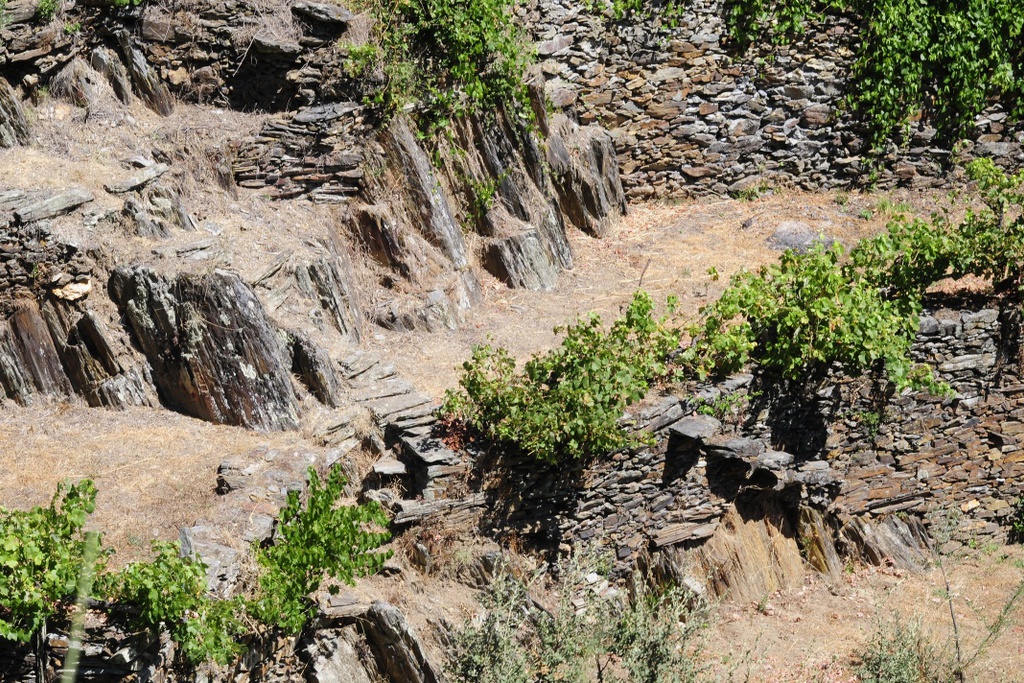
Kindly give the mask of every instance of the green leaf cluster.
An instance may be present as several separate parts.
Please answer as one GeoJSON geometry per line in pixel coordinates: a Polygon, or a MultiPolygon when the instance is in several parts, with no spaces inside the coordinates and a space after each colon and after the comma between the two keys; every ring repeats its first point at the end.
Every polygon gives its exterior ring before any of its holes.
{"type": "Polygon", "coordinates": [[[533,55],[528,40],[516,22],[512,0],[368,0],[366,8],[375,19],[374,43],[369,46],[351,46],[346,64],[349,75],[374,84],[366,96],[367,101],[378,106],[388,117],[412,101],[419,101],[422,124],[429,129],[442,128],[451,117],[469,113],[490,112],[503,108],[532,121],[524,75],[533,55]]]}
{"type": "Polygon", "coordinates": [[[743,271],[735,275],[719,300],[701,310],[701,320],[689,330],[694,342],[681,355],[680,362],[700,377],[733,373],[752,360],[786,378],[807,381],[839,362],[847,371],[859,373],[884,369],[898,387],[923,387],[938,391],[945,389],[931,380],[930,369],[914,366],[909,357],[926,289],[942,278],[975,275],[993,280],[999,288],[1019,287],[1024,253],[1024,220],[1019,213],[1024,174],[1008,177],[988,160],[977,160],[968,166],[968,173],[978,181],[987,209],[970,212],[958,226],[937,215],[928,221],[897,216],[891,221],[886,232],[858,243],[847,256],[839,243],[827,248],[820,244],[805,253],[786,252],[778,264],[765,265],[757,272],[743,271]]]}
{"type": "Polygon", "coordinates": [[[88,516],[94,510],[96,490],[91,481],[86,480],[74,485],[60,484],[49,506],[34,508],[28,511],[8,510],[0,506],[0,638],[27,642],[54,611],[61,600],[74,593],[79,581],[86,544],[83,527],[88,516]]]}
{"type": "Polygon", "coordinates": [[[40,0],[36,7],[36,17],[41,21],[46,22],[52,19],[55,15],[59,6],[59,0],[40,0]]]}
{"type": "Polygon", "coordinates": [[[953,141],[965,136],[971,129],[977,116],[993,98],[1000,98],[1016,120],[1024,114],[1024,6],[1017,0],[860,0],[856,8],[865,20],[862,45],[853,70],[855,89],[850,96],[851,105],[870,123],[868,142],[877,150],[918,112],[928,112],[944,140],[953,141]]]}
{"type": "Polygon", "coordinates": [[[312,614],[314,606],[307,596],[319,587],[326,575],[354,586],[354,578],[377,573],[392,552],[374,552],[391,538],[387,531],[388,519],[380,505],[374,501],[358,506],[337,506],[337,500],[342,495],[346,480],[335,467],[323,482],[311,468],[307,499],[304,506],[297,492],[289,491],[287,505],[281,510],[277,531],[277,542],[269,547],[255,549],[255,557],[262,570],[259,579],[259,593],[251,604],[251,611],[262,622],[276,625],[287,632],[298,633],[312,614]]]}
{"type": "MultiPolygon", "coordinates": [[[[351,583],[357,577],[375,573],[391,554],[375,550],[389,539],[387,517],[377,502],[359,506],[338,506],[346,479],[334,468],[323,483],[311,467],[308,499],[303,503],[297,492],[290,492],[286,506],[282,510],[275,544],[253,550],[261,572],[256,596],[221,600],[207,593],[207,566],[198,558],[182,557],[178,543],[154,542],[152,561],[131,563],[119,572],[105,572],[103,560],[110,551],[103,551],[93,567],[95,594],[137,608],[137,626],[154,632],[165,627],[187,661],[229,663],[244,649],[239,639],[250,632],[251,618],[294,634],[300,631],[314,611],[310,596],[327,576],[351,583]]],[[[88,479],[74,485],[60,485],[50,505],[20,512],[0,508],[0,638],[27,641],[57,609],[73,597],[86,565],[88,535],[82,529],[95,504],[96,489],[88,479]]]]}
{"type": "Polygon", "coordinates": [[[514,360],[505,348],[477,345],[463,367],[459,391],[448,390],[440,411],[450,417],[460,419],[495,439],[509,443],[541,461],[555,463],[565,460],[575,460],[620,449],[635,442],[617,424],[626,407],[642,398],[652,383],[669,375],[667,355],[679,346],[680,332],[667,324],[667,318],[655,318],[652,298],[646,292],[637,292],[621,317],[606,331],[596,313],[567,327],[554,330],[565,334],[561,346],[528,361],[520,374],[516,369],[514,360]]]}
{"type": "Polygon", "coordinates": [[[106,577],[100,589],[109,598],[135,606],[138,610],[137,623],[141,627],[155,632],[164,625],[188,661],[196,663],[210,660],[225,665],[243,650],[236,637],[246,632],[239,615],[244,611],[240,600],[218,600],[207,594],[206,564],[181,555],[179,542],[154,542],[152,548],[155,558],[149,562],[135,562],[127,565],[120,574],[106,577]]]}

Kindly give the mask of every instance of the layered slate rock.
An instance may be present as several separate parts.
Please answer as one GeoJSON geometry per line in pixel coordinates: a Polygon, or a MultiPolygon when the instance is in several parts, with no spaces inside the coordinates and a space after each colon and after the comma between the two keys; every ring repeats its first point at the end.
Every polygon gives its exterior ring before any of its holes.
{"type": "Polygon", "coordinates": [[[388,679],[408,683],[438,683],[441,679],[436,669],[427,656],[418,638],[399,609],[386,602],[378,601],[371,606],[364,618],[364,627],[367,639],[388,679]]]}
{"type": "Polygon", "coordinates": [[[550,260],[536,231],[531,230],[495,241],[487,248],[485,264],[489,271],[511,287],[535,290],[552,290],[557,283],[559,270],[550,260]]]}
{"type": "Polygon", "coordinates": [[[346,254],[333,241],[325,244],[310,244],[317,252],[303,257],[288,250],[253,282],[253,286],[266,292],[267,308],[274,314],[290,313],[308,317],[315,328],[322,330],[332,327],[355,343],[362,335],[362,314],[351,274],[352,269],[346,254]]]}
{"type": "MultiPolygon", "coordinates": [[[[764,182],[822,189],[872,182],[886,188],[895,184],[925,187],[942,185],[954,154],[927,114],[907,126],[907,144],[889,152],[881,169],[870,163],[864,123],[855,112],[841,106],[842,93],[853,87],[849,79],[863,32],[855,12],[835,12],[805,20],[800,35],[784,45],[760,40],[741,51],[729,37],[728,0],[692,0],[668,23],[657,11],[625,21],[610,22],[599,12],[581,11],[575,0],[548,0],[531,6],[524,18],[536,40],[549,102],[583,124],[599,122],[610,127],[630,198],[738,193],[759,187],[764,182]]],[[[1024,126],[1007,111],[1008,102],[989,101],[964,136],[972,140],[957,153],[995,158],[997,164],[1014,170],[1024,165],[1020,134],[1024,126]]]]}
{"type": "Polygon", "coordinates": [[[571,223],[581,230],[599,237],[606,236],[616,218],[626,214],[627,204],[619,174],[619,167],[613,140],[608,132],[595,125],[580,127],[573,124],[562,114],[552,119],[552,131],[547,142],[547,161],[551,168],[557,192],[559,207],[571,223]]]}
{"type": "Polygon", "coordinates": [[[72,387],[63,370],[60,359],[36,302],[32,299],[21,299],[16,303],[12,316],[7,320],[0,320],[0,385],[6,396],[22,404],[28,404],[35,395],[66,396],[72,394],[72,387]]]}
{"type": "Polygon", "coordinates": [[[174,111],[174,99],[167,87],[146,59],[142,52],[133,45],[130,34],[123,29],[117,33],[117,40],[125,57],[127,70],[137,94],[146,104],[150,109],[163,116],[169,116],[174,111]]]}
{"type": "Polygon", "coordinates": [[[120,268],[112,274],[110,284],[112,298],[120,305],[130,332],[152,367],[153,379],[163,400],[172,408],[217,424],[233,424],[270,431],[297,428],[297,402],[290,376],[290,366],[275,329],[252,289],[236,274],[220,271],[205,275],[187,274],[163,276],[146,267],[120,268]]]}
{"type": "Polygon", "coordinates": [[[145,361],[129,351],[123,330],[108,328],[97,314],[90,310],[80,311],[74,304],[55,298],[43,302],[42,315],[65,373],[76,392],[92,406],[124,407],[129,406],[153,406],[158,403],[145,361]]]}
{"type": "Polygon", "coordinates": [[[466,247],[462,232],[453,215],[452,210],[424,150],[418,145],[407,119],[400,117],[391,122],[384,137],[383,144],[393,164],[402,171],[407,188],[403,196],[406,211],[412,216],[423,235],[449,258],[456,269],[467,267],[466,247]]]}
{"type": "Polygon", "coordinates": [[[66,214],[84,204],[94,200],[94,195],[87,189],[83,187],[70,187],[65,190],[54,193],[46,193],[14,209],[13,214],[15,219],[21,223],[30,223],[52,218],[66,214]]]}
{"type": "Polygon", "coordinates": [[[289,331],[287,335],[289,352],[292,360],[292,371],[298,375],[314,396],[322,403],[331,407],[340,407],[341,384],[330,358],[324,349],[315,343],[306,335],[297,331],[289,331]]]}
{"type": "Polygon", "coordinates": [[[125,66],[113,51],[103,47],[96,47],[90,55],[90,66],[107,80],[119,100],[124,104],[129,104],[131,99],[131,81],[125,66]]]}
{"type": "Polygon", "coordinates": [[[28,125],[20,103],[14,91],[5,79],[0,78],[0,148],[7,148],[28,143],[29,139],[28,125]]]}

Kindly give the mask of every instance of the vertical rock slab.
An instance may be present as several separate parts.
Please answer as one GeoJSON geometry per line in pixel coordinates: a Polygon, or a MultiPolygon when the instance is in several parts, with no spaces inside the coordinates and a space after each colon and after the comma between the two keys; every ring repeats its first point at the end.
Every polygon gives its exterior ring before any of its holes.
{"type": "Polygon", "coordinates": [[[461,230],[453,215],[451,208],[426,154],[418,144],[406,118],[399,117],[392,121],[383,137],[383,144],[391,163],[406,179],[406,188],[402,195],[405,210],[413,217],[420,231],[448,257],[457,270],[467,267],[466,247],[461,230]]]}
{"type": "Polygon", "coordinates": [[[494,233],[508,233],[510,226],[518,220],[536,229],[537,238],[547,253],[549,261],[559,270],[573,268],[573,258],[563,222],[553,198],[553,191],[545,175],[537,138],[521,125],[510,122],[507,115],[500,115],[493,124],[480,117],[474,118],[471,123],[477,149],[482,157],[489,178],[497,179],[496,195],[514,220],[498,220],[502,225],[493,226],[494,233]]]}
{"type": "Polygon", "coordinates": [[[487,249],[485,264],[488,270],[511,287],[535,290],[552,290],[557,283],[559,269],[551,261],[535,231],[531,230],[495,241],[487,249]]]}
{"type": "Polygon", "coordinates": [[[103,47],[96,47],[90,55],[90,64],[94,70],[104,77],[111,86],[118,99],[124,104],[130,104],[131,88],[131,80],[123,63],[113,51],[103,47]]]}
{"type": "Polygon", "coordinates": [[[23,299],[16,302],[11,316],[7,321],[0,320],[0,384],[6,396],[22,404],[29,404],[33,395],[66,396],[72,394],[72,387],[65,374],[58,354],[35,299],[23,299]]]}
{"type": "Polygon", "coordinates": [[[290,367],[276,331],[251,288],[236,274],[219,271],[207,275],[189,274],[162,276],[145,267],[119,268],[110,277],[111,296],[122,309],[130,332],[152,367],[153,378],[163,400],[173,408],[213,423],[239,425],[267,431],[297,428],[297,402],[291,382],[290,367]]]}
{"type": "Polygon", "coordinates": [[[353,342],[359,342],[362,326],[362,314],[352,278],[352,270],[347,255],[331,240],[315,253],[299,256],[287,251],[260,276],[254,280],[253,286],[259,288],[263,294],[267,309],[278,321],[283,316],[295,316],[303,321],[294,326],[303,327],[309,324],[323,332],[332,327],[353,342]]]}
{"type": "Polygon", "coordinates": [[[386,602],[380,601],[373,603],[363,621],[367,639],[377,658],[381,671],[385,673],[388,680],[406,683],[439,683],[440,677],[433,665],[428,659],[418,638],[399,609],[386,602]]]}
{"type": "Polygon", "coordinates": [[[794,588],[802,584],[804,577],[804,563],[786,512],[777,500],[770,497],[762,497],[738,502],[729,508],[711,538],[693,551],[691,557],[699,575],[707,577],[708,588],[713,595],[726,596],[731,600],[740,603],[760,600],[763,596],[781,589],[794,588]]]}
{"type": "Polygon", "coordinates": [[[140,358],[134,363],[126,343],[113,337],[96,314],[88,310],[81,312],[72,304],[57,300],[48,300],[42,305],[41,312],[72,388],[92,406],[124,407],[129,406],[153,406],[157,404],[155,391],[144,363],[140,358]]]}
{"type": "Polygon", "coordinates": [[[341,384],[328,353],[303,333],[291,330],[287,334],[289,349],[292,361],[292,372],[299,376],[317,400],[331,407],[341,407],[341,384]]]}
{"type": "Polygon", "coordinates": [[[361,316],[352,284],[346,274],[349,270],[338,255],[332,254],[315,260],[298,268],[296,277],[301,289],[304,283],[311,285],[310,297],[317,301],[335,328],[343,334],[358,342],[361,336],[361,316]]]}
{"type": "Polygon", "coordinates": [[[547,156],[562,213],[579,229],[599,237],[606,235],[614,220],[626,213],[627,205],[619,173],[619,167],[611,134],[597,126],[579,127],[572,123],[562,114],[553,120],[552,133],[548,139],[547,156]]]}
{"type": "Polygon", "coordinates": [[[150,65],[141,51],[133,46],[130,34],[124,29],[115,34],[125,58],[127,70],[138,95],[152,110],[163,116],[168,116],[173,113],[174,105],[173,97],[165,84],[150,65]]]}
{"type": "Polygon", "coordinates": [[[28,123],[16,94],[11,86],[4,78],[0,77],[0,148],[8,148],[29,143],[28,123]]]}
{"type": "Polygon", "coordinates": [[[318,631],[304,653],[308,659],[308,667],[305,672],[306,680],[312,683],[371,683],[371,678],[361,662],[358,649],[361,639],[354,631],[354,627],[350,626],[339,630],[331,629],[318,631]]]}

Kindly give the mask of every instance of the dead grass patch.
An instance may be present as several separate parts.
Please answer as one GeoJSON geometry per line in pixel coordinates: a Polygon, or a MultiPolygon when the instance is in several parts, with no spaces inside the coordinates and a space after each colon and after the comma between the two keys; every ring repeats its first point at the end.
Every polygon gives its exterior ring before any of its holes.
{"type": "MultiPolygon", "coordinates": [[[[905,621],[921,617],[926,638],[943,655],[952,654],[952,630],[939,569],[913,573],[881,567],[861,567],[845,575],[839,585],[826,586],[825,582],[812,574],[802,588],[775,594],[769,599],[770,609],[758,610],[756,605],[722,605],[709,654],[719,661],[747,659],[740,669],[751,683],[854,683],[860,679],[855,674],[858,663],[854,654],[869,640],[878,622],[901,616],[905,621]]],[[[966,654],[972,653],[1024,576],[1024,548],[1018,545],[972,552],[945,560],[966,654]]],[[[1024,674],[1018,665],[1024,655],[1024,610],[1015,610],[1005,631],[966,673],[969,681],[999,681],[1003,683],[1022,683],[1024,674]]]]}
{"type": "Polygon", "coordinates": [[[870,218],[860,217],[884,197],[888,203],[908,206],[912,215],[927,216],[947,199],[939,193],[901,191],[887,194],[844,193],[841,205],[834,194],[779,191],[752,201],[726,199],[634,205],[608,238],[596,239],[575,231],[569,235],[575,258],[575,269],[562,274],[554,291],[546,292],[512,290],[486,273],[481,280],[486,299],[467,314],[467,323],[460,331],[411,335],[379,331],[375,336],[382,350],[394,360],[401,373],[436,398],[455,383],[453,372],[470,354],[471,346],[490,341],[507,347],[519,360],[554,346],[559,341],[552,328],[595,310],[607,319],[617,315],[636,289],[643,287],[661,304],[670,293],[679,297],[681,321],[695,320],[700,307],[714,300],[728,283],[729,276],[743,268],[754,269],[779,257],[768,241],[782,221],[801,221],[814,231],[852,246],[857,240],[883,230],[890,217],[872,210],[870,218]],[[713,265],[721,276],[716,282],[706,274],[713,265]]]}
{"type": "Polygon", "coordinates": [[[241,455],[261,445],[285,448],[295,445],[296,434],[264,434],[237,427],[217,426],[162,409],[133,408],[121,411],[95,409],[65,403],[28,407],[0,406],[0,505],[21,509],[48,504],[59,481],[91,478],[98,488],[97,505],[88,527],[104,532],[105,544],[117,551],[113,561],[117,565],[147,554],[150,539],[175,540],[180,527],[192,525],[210,513],[215,503],[216,469],[222,460],[241,455]]]}

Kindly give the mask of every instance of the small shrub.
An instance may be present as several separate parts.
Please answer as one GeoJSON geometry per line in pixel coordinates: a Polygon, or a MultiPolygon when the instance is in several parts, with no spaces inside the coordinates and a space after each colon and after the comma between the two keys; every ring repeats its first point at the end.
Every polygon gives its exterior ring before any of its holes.
{"type": "Polygon", "coordinates": [[[1015,501],[1010,519],[1010,537],[1013,542],[1024,543],[1024,495],[1015,501]]]}
{"type": "Polygon", "coordinates": [[[195,663],[211,660],[225,665],[243,649],[234,639],[245,630],[239,618],[240,605],[238,601],[217,600],[207,595],[206,565],[200,561],[181,557],[179,543],[155,542],[151,546],[156,557],[152,561],[130,563],[119,576],[112,578],[108,594],[120,601],[134,605],[139,609],[138,623],[143,628],[156,632],[161,626],[166,628],[188,661],[195,663]]]}
{"type": "Polygon", "coordinates": [[[60,6],[60,0],[41,0],[36,7],[36,16],[40,21],[47,22],[51,20],[55,15],[60,6]]]}
{"type": "Polygon", "coordinates": [[[700,655],[702,647],[700,637],[708,625],[708,606],[701,600],[674,586],[660,592],[652,591],[638,575],[633,579],[637,589],[632,601],[622,610],[615,628],[613,649],[620,657],[633,683],[694,683],[702,679],[704,671],[700,655]]]}
{"type": "Polygon", "coordinates": [[[451,117],[467,113],[492,112],[502,107],[526,119],[533,119],[523,75],[533,56],[528,42],[516,21],[511,0],[366,0],[365,8],[376,20],[374,37],[375,49],[360,47],[350,49],[346,69],[350,76],[362,75],[377,83],[366,96],[367,102],[378,106],[385,116],[390,116],[412,101],[419,100],[421,105],[421,126],[429,132],[444,127],[451,117]]]}
{"type": "Polygon", "coordinates": [[[861,661],[858,674],[864,683],[934,683],[944,680],[939,671],[939,660],[936,654],[924,639],[919,621],[904,623],[898,619],[890,623],[879,623],[872,637],[859,654],[861,661]]]}
{"type": "Polygon", "coordinates": [[[654,593],[638,579],[638,592],[630,602],[624,593],[612,593],[603,598],[584,577],[592,573],[594,557],[581,553],[562,566],[562,579],[557,588],[557,604],[550,609],[542,609],[531,599],[527,584],[503,567],[480,599],[485,612],[453,633],[449,673],[453,683],[581,683],[594,680],[610,680],[634,683],[695,683],[704,679],[698,642],[707,625],[706,606],[693,600],[677,588],[654,593]]]}
{"type": "Polygon", "coordinates": [[[529,654],[519,638],[528,621],[529,609],[526,587],[506,571],[501,571],[494,579],[480,599],[485,611],[480,619],[468,622],[453,634],[451,656],[448,670],[453,683],[530,683],[533,679],[530,672],[529,654]]]}
{"type": "Polygon", "coordinates": [[[71,485],[60,483],[48,507],[36,507],[27,511],[0,509],[0,638],[27,642],[55,610],[59,602],[75,594],[83,564],[86,542],[82,530],[87,517],[95,508],[96,489],[90,480],[71,485]]]}
{"type": "Polygon", "coordinates": [[[338,468],[332,469],[326,481],[322,481],[311,467],[307,499],[303,505],[297,492],[289,491],[287,504],[280,512],[276,542],[268,548],[255,548],[255,557],[262,570],[259,580],[259,593],[251,605],[251,612],[263,623],[276,625],[289,633],[299,633],[313,612],[314,605],[308,596],[319,587],[326,575],[353,585],[356,578],[376,573],[392,553],[375,551],[391,537],[386,530],[388,519],[380,505],[374,501],[358,506],[338,506],[337,502],[347,481],[338,468]]]}
{"type": "Polygon", "coordinates": [[[637,292],[621,318],[606,332],[597,314],[564,328],[565,336],[560,347],[527,361],[521,374],[516,372],[514,359],[503,347],[475,346],[470,360],[465,362],[459,383],[462,391],[447,391],[441,410],[446,416],[466,422],[492,438],[509,443],[541,461],[553,463],[607,453],[635,443],[617,424],[625,408],[643,397],[654,381],[670,376],[667,355],[679,346],[679,332],[667,325],[666,318],[655,318],[652,299],[644,292],[637,292]]]}

